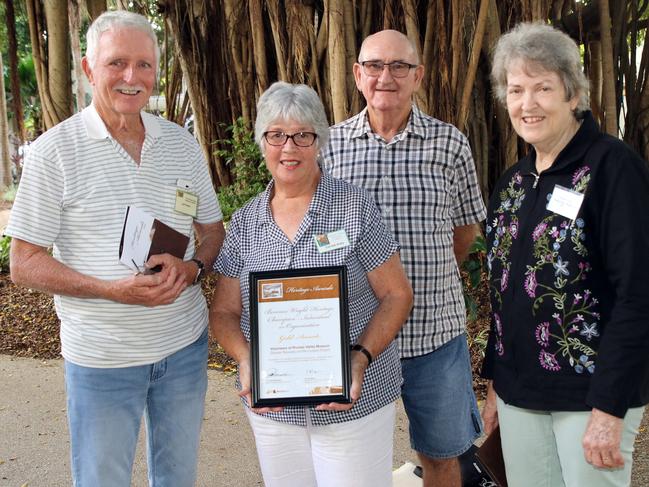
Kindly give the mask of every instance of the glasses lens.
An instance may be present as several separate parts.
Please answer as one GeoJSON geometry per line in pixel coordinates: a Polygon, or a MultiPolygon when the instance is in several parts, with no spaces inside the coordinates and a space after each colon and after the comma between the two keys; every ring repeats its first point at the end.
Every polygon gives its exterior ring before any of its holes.
{"type": "Polygon", "coordinates": [[[398,62],[394,62],[389,64],[390,73],[395,77],[403,77],[407,76],[410,70],[410,65],[406,63],[398,62]]]}
{"type": "Polygon", "coordinates": [[[276,131],[270,131],[265,133],[265,139],[270,145],[279,146],[283,145],[287,140],[288,136],[282,132],[276,131]]]}
{"type": "Polygon", "coordinates": [[[383,70],[384,63],[379,61],[367,61],[362,63],[366,76],[379,76],[383,70]]]}
{"type": "Polygon", "coordinates": [[[302,147],[308,147],[310,146],[315,142],[316,134],[308,132],[300,132],[293,135],[293,140],[296,145],[302,147]]]}

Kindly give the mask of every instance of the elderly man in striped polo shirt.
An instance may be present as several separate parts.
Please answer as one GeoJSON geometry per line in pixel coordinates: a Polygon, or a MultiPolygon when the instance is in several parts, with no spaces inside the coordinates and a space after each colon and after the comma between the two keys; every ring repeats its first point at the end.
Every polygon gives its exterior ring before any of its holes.
{"type": "Polygon", "coordinates": [[[373,194],[388,227],[401,245],[401,258],[414,291],[414,306],[411,315],[398,336],[403,374],[402,398],[410,423],[411,446],[417,451],[423,466],[425,486],[461,486],[459,462],[455,458],[468,449],[482,428],[472,388],[470,361],[465,336],[465,309],[457,264],[466,258],[469,247],[477,232],[477,223],[485,218],[485,209],[479,189],[470,148],[466,138],[454,127],[424,114],[412,103],[413,95],[420,85],[424,71],[416,50],[407,37],[396,31],[380,31],[364,40],[354,71],[356,84],[367,102],[367,108],[352,118],[332,127],[329,144],[323,153],[326,169],[334,176],[362,186],[373,194]]]}
{"type": "Polygon", "coordinates": [[[57,313],[61,321],[62,353],[64,357],[71,447],[71,466],[75,486],[129,486],[137,437],[143,412],[147,430],[150,485],[181,487],[195,484],[198,445],[207,381],[207,308],[198,283],[204,269],[210,269],[224,237],[221,213],[200,148],[190,134],[174,124],[141,111],[146,104],[156,80],[159,52],[155,34],[146,18],[126,11],[104,12],[89,28],[83,68],[93,88],[93,104],[45,133],[31,146],[6,234],[12,235],[11,274],[15,283],[54,294],[57,313]],[[166,253],[150,257],[148,268],[161,267],[161,272],[138,274],[119,262],[118,254],[126,206],[135,206],[189,237],[189,244],[183,260],[166,253]],[[198,200],[193,209],[177,205],[180,187],[198,200]]]}

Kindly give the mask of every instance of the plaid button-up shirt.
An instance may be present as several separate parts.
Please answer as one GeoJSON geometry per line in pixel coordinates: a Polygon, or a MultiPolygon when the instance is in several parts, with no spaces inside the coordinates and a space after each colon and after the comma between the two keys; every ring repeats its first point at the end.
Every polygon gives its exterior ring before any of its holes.
{"type": "MultiPolygon", "coordinates": [[[[387,261],[398,249],[397,243],[387,230],[372,197],[362,189],[323,174],[306,214],[292,243],[276,224],[271,213],[269,204],[273,186],[272,181],[265,191],[234,214],[230,222],[225,240],[215,266],[220,274],[239,279],[242,303],[241,328],[246,338],[250,340],[249,272],[260,271],[345,265],[347,272],[350,343],[355,343],[380,305],[366,275],[387,261]],[[343,229],[351,245],[323,253],[319,253],[313,236],[343,229]]],[[[366,370],[362,388],[362,395],[351,410],[342,412],[322,411],[300,406],[285,407],[282,412],[267,414],[272,420],[306,426],[307,413],[313,425],[322,425],[355,420],[374,412],[396,400],[400,394],[402,380],[397,343],[393,340],[366,370]]]]}
{"type": "Polygon", "coordinates": [[[474,163],[467,139],[457,128],[427,115],[414,106],[406,127],[388,142],[371,130],[365,110],[353,117],[332,127],[329,144],[323,151],[325,169],[333,176],[363,187],[373,195],[386,224],[401,246],[401,259],[414,291],[414,308],[398,339],[402,358],[419,356],[432,351],[465,331],[466,314],[459,272],[453,252],[453,227],[475,223],[483,220],[487,214],[478,185],[474,163]]]}

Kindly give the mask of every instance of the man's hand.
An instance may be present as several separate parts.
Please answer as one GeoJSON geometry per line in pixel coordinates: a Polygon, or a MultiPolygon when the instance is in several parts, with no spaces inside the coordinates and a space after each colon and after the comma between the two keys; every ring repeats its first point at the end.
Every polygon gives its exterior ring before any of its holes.
{"type": "Polygon", "coordinates": [[[582,440],[582,444],[586,461],[595,467],[600,468],[620,468],[624,466],[624,460],[622,456],[620,448],[623,426],[623,419],[611,415],[597,409],[593,408],[587,427],[582,440]]]}
{"type": "Polygon", "coordinates": [[[190,261],[185,262],[169,254],[159,254],[151,257],[146,263],[146,267],[151,269],[157,266],[161,266],[161,271],[155,274],[145,275],[140,274],[114,281],[110,284],[110,290],[111,299],[121,303],[147,306],[150,307],[173,303],[187,286],[192,284],[196,273],[196,264],[190,261]]]}
{"type": "Polygon", "coordinates": [[[498,425],[497,399],[492,381],[488,381],[487,394],[481,414],[485,434],[489,435],[498,425]]]}

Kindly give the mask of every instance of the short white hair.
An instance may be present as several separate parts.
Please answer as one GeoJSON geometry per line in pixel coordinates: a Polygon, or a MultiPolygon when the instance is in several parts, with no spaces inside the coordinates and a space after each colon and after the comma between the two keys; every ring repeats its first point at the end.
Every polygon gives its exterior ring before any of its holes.
{"type": "Polygon", "coordinates": [[[93,68],[95,64],[97,53],[97,49],[101,35],[109,30],[122,28],[129,29],[136,29],[146,34],[152,41],[154,48],[157,68],[159,64],[160,52],[156,35],[148,19],[142,15],[124,10],[106,11],[94,20],[86,34],[86,57],[91,68],[93,68]]]}
{"type": "Polygon", "coordinates": [[[294,122],[312,126],[314,131],[317,135],[317,147],[321,148],[327,144],[329,137],[329,125],[321,99],[313,89],[303,84],[293,84],[280,81],[274,83],[262,94],[257,105],[257,116],[255,124],[255,139],[264,154],[265,150],[263,136],[268,127],[278,122],[294,122]]]}
{"type": "Polygon", "coordinates": [[[532,72],[539,69],[556,73],[561,78],[566,94],[566,99],[571,100],[577,96],[578,102],[575,112],[576,118],[580,119],[585,111],[589,110],[589,82],[584,73],[579,48],[573,39],[563,32],[542,22],[521,23],[505,34],[498,40],[494,49],[491,76],[496,98],[505,106],[507,94],[507,73],[514,63],[520,62],[532,72]]]}

